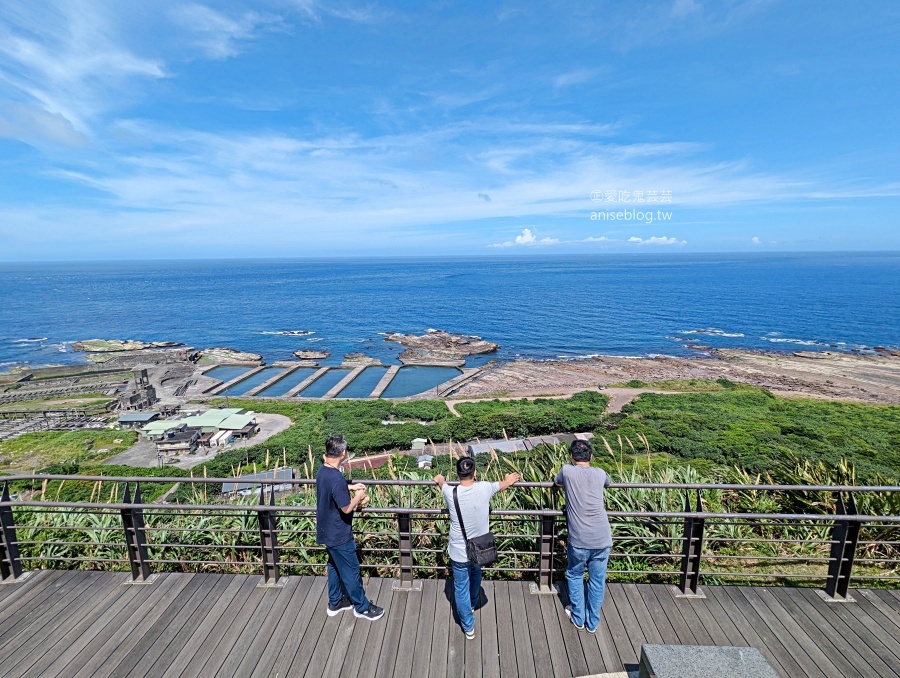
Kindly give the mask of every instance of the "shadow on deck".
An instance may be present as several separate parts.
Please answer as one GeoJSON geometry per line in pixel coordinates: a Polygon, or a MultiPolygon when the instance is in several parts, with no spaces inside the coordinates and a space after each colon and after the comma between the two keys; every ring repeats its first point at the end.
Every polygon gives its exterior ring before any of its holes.
{"type": "Polygon", "coordinates": [[[856,603],[828,604],[812,589],[745,587],[705,587],[706,599],[678,599],[666,585],[609,584],[599,633],[578,632],[567,620],[559,596],[529,594],[529,583],[484,581],[487,603],[477,613],[476,640],[467,642],[452,617],[445,581],[425,580],[421,592],[392,592],[392,580],[372,578],[367,581],[367,595],[386,609],[386,617],[374,623],[358,619],[349,612],[327,618],[324,577],[286,577],[282,588],[261,588],[259,576],[202,574],[158,574],[150,585],[130,584],[128,574],[78,571],[38,571],[21,583],[0,586],[0,663],[4,677],[23,676],[320,676],[434,678],[583,676],[636,668],[642,643],[757,646],[781,676],[900,676],[900,591],[853,590],[856,603]]]}

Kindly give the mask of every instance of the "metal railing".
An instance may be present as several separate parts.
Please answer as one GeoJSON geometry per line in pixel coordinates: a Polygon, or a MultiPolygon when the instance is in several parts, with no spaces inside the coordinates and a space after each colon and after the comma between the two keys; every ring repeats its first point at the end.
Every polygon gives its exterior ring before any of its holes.
{"type": "MultiPolygon", "coordinates": [[[[235,478],[166,478],[38,475],[5,477],[0,505],[0,580],[17,581],[31,568],[54,567],[130,568],[134,582],[148,581],[155,570],[260,571],[267,585],[277,585],[284,571],[324,572],[325,548],[315,543],[314,479],[258,480],[250,498],[226,497],[219,492],[223,483],[235,483],[235,478]],[[51,482],[104,484],[112,488],[110,501],[73,502],[50,500],[35,488],[51,482]],[[140,487],[175,483],[191,489],[191,503],[145,503],[140,487]],[[276,504],[275,486],[293,488],[276,504]],[[10,485],[21,489],[12,499],[10,485]]],[[[615,544],[610,560],[610,577],[676,582],[683,595],[699,595],[699,582],[760,581],[821,584],[831,599],[846,600],[851,579],[889,585],[900,580],[900,515],[861,515],[855,498],[900,497],[900,486],[834,486],[614,483],[606,492],[615,544]],[[831,512],[750,512],[708,509],[703,498],[724,496],[814,497],[804,504],[828,508],[831,512]],[[618,510],[619,499],[644,492],[674,493],[677,510],[618,510]]],[[[413,588],[415,579],[446,571],[447,510],[433,482],[368,480],[366,484],[381,503],[358,511],[354,526],[362,567],[396,577],[401,588],[413,588]],[[425,497],[432,506],[413,505],[425,497]]],[[[534,577],[539,591],[550,591],[565,562],[565,519],[552,483],[519,483],[503,494],[512,500],[490,512],[501,559],[486,572],[508,577],[534,577]]]]}

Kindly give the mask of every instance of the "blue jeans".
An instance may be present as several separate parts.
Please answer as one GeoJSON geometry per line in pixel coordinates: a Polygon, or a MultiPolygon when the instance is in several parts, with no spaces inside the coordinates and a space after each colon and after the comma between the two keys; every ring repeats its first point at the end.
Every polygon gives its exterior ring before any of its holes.
{"type": "Polygon", "coordinates": [[[337,606],[345,595],[352,602],[356,611],[362,613],[366,612],[371,604],[365,594],[361,576],[355,541],[351,541],[336,547],[325,547],[329,557],[327,565],[328,594],[329,602],[332,606],[337,606]]]}
{"type": "Polygon", "coordinates": [[[567,549],[568,561],[566,576],[568,587],[568,594],[571,607],[571,620],[578,626],[586,625],[589,630],[596,630],[600,619],[600,612],[604,597],[607,566],[611,547],[600,549],[583,549],[569,545],[567,549]],[[584,587],[584,569],[588,570],[587,604],[585,610],[584,587]]]}
{"type": "Polygon", "coordinates": [[[481,566],[470,562],[462,563],[451,560],[456,608],[462,629],[467,633],[475,628],[475,619],[473,609],[480,603],[480,597],[482,574],[481,566]]]}

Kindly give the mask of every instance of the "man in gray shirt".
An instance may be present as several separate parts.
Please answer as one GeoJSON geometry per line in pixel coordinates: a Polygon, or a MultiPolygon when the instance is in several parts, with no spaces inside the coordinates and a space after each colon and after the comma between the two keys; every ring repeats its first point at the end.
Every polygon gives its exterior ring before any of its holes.
{"type": "Polygon", "coordinates": [[[565,490],[568,533],[567,555],[568,561],[566,575],[570,604],[566,608],[566,612],[573,624],[580,630],[586,627],[589,633],[595,633],[600,619],[600,610],[604,599],[607,565],[612,543],[611,529],[604,505],[604,488],[610,485],[609,478],[603,469],[591,467],[592,448],[588,441],[576,440],[569,445],[572,464],[562,467],[554,482],[565,490]],[[587,602],[585,606],[584,585],[584,571],[588,570],[587,602]]]}
{"type": "MultiPolygon", "coordinates": [[[[440,488],[449,510],[450,526],[447,552],[451,560],[456,608],[460,623],[467,639],[474,640],[475,617],[473,611],[480,601],[482,572],[478,564],[469,561],[454,502],[453,487],[448,484],[443,475],[434,476],[434,481],[440,488]]],[[[508,473],[502,482],[476,482],[476,461],[470,457],[462,457],[457,461],[456,468],[460,482],[457,491],[457,497],[468,540],[489,533],[489,501],[494,494],[507,488],[519,480],[519,473],[508,473]]]]}

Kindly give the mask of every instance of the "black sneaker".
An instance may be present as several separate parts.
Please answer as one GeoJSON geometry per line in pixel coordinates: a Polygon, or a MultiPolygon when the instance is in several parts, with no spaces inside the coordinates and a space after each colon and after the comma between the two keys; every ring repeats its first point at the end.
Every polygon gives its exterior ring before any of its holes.
{"type": "Polygon", "coordinates": [[[336,606],[332,606],[329,602],[327,609],[327,614],[330,618],[330,616],[335,616],[341,612],[347,610],[352,609],[353,605],[349,598],[345,596],[341,600],[336,606]]]}
{"type": "Polygon", "coordinates": [[[371,603],[367,611],[362,613],[359,612],[354,609],[354,616],[356,617],[365,619],[369,621],[374,621],[380,619],[384,614],[384,609],[375,605],[374,603],[371,603]]]}

